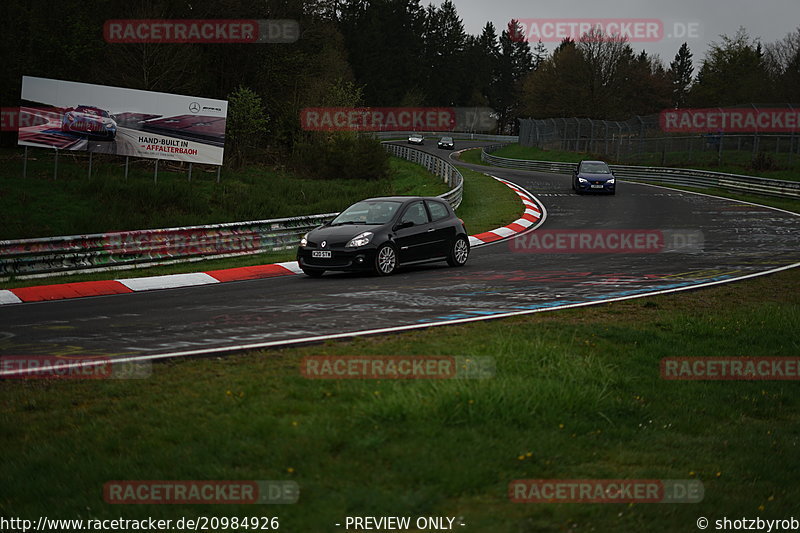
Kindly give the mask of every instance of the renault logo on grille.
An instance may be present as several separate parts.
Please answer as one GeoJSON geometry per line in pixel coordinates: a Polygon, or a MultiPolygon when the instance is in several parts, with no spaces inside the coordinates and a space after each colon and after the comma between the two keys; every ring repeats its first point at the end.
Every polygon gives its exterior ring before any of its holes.
{"type": "Polygon", "coordinates": [[[327,243],[326,241],[322,241],[321,243],[321,247],[323,248],[326,247],[327,243]]]}

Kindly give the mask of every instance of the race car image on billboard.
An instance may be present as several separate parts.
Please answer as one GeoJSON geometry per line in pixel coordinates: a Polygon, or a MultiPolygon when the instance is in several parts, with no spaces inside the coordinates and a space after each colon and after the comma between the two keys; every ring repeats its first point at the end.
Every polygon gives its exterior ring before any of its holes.
{"type": "Polygon", "coordinates": [[[61,132],[85,135],[92,138],[101,139],[112,140],[116,137],[117,129],[117,124],[111,117],[108,112],[100,108],[91,106],[80,105],[76,107],[67,109],[62,117],[61,124],[61,132]]]}
{"type": "Polygon", "coordinates": [[[17,133],[17,142],[21,146],[77,151],[89,151],[93,153],[178,161],[201,164],[221,165],[223,161],[227,112],[227,101],[196,96],[190,96],[35,77],[23,76],[20,103],[20,123],[17,133]]]}

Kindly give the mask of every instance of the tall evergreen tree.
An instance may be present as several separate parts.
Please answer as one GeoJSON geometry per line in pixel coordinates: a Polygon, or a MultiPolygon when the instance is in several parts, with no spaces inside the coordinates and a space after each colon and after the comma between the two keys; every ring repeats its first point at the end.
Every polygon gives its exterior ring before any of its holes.
{"type": "Polygon", "coordinates": [[[495,86],[495,100],[492,105],[499,114],[499,126],[503,132],[514,132],[518,129],[516,107],[520,82],[526,74],[533,70],[533,56],[528,42],[520,37],[523,33],[523,29],[517,20],[512,19],[501,34],[499,41],[500,54],[498,64],[498,73],[495,86]]]}
{"type": "Polygon", "coordinates": [[[674,107],[685,107],[693,78],[694,68],[692,58],[694,57],[685,41],[681,46],[670,66],[668,73],[672,86],[672,103],[674,107]]]}
{"type": "Polygon", "coordinates": [[[546,48],[541,40],[539,40],[533,49],[533,69],[536,70],[548,56],[548,53],[546,48]]]}
{"type": "Polygon", "coordinates": [[[689,94],[688,102],[694,107],[707,107],[726,106],[769,101],[774,97],[774,90],[763,80],[768,79],[765,59],[761,43],[756,39],[751,38],[743,27],[732,37],[723,34],[721,42],[712,43],[689,94]]]}

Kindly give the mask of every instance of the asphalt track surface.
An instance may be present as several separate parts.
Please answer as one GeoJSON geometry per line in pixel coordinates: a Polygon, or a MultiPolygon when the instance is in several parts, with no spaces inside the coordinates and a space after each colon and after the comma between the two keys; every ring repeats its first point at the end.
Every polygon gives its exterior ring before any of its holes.
{"type": "MultiPolygon", "coordinates": [[[[569,176],[481,167],[474,167],[520,185],[532,193],[546,209],[546,217],[536,230],[511,240],[474,248],[465,268],[452,268],[443,263],[404,269],[389,278],[334,272],[315,280],[302,275],[70,300],[0,306],[0,355],[41,355],[85,358],[90,356],[147,359],[215,353],[250,347],[271,346],[500,317],[700,287],[787,268],[800,263],[800,216],[751,204],[645,185],[623,182],[615,196],[577,196],[571,190],[569,176]],[[669,236],[693,235],[687,246],[669,246],[656,253],[577,253],[562,249],[557,253],[541,253],[541,248],[530,250],[532,234],[544,235],[555,230],[578,230],[579,234],[604,235],[623,230],[655,230],[669,236]]],[[[423,149],[442,155],[430,138],[423,149]]],[[[488,143],[460,142],[457,148],[488,143]]]]}

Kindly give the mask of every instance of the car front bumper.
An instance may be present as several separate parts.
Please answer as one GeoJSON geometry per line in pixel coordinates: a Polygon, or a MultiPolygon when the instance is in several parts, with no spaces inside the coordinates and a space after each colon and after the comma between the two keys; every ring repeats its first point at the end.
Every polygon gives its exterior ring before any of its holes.
{"type": "Polygon", "coordinates": [[[589,181],[585,183],[578,182],[576,186],[579,192],[596,193],[613,193],[615,190],[615,183],[611,183],[603,182],[602,183],[589,181]]]}
{"type": "Polygon", "coordinates": [[[368,271],[374,268],[375,261],[376,247],[367,245],[359,248],[334,248],[326,250],[331,252],[331,258],[318,258],[312,257],[312,252],[321,250],[320,248],[298,247],[297,259],[299,266],[303,268],[322,270],[341,271],[368,271]]]}

